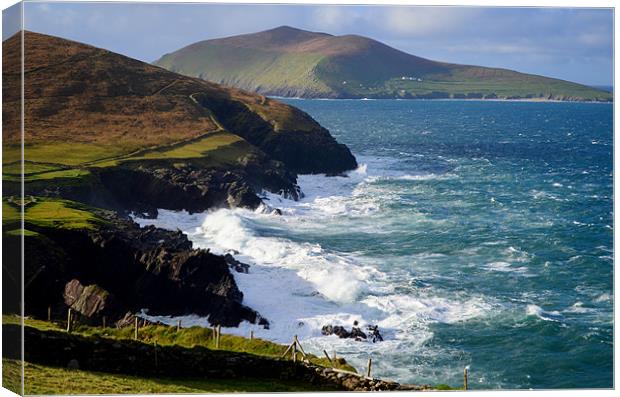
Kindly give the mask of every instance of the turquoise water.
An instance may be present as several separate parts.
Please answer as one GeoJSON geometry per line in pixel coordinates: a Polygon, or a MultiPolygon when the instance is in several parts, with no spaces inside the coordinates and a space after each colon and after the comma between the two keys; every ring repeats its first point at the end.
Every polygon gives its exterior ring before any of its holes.
{"type": "MultiPolygon", "coordinates": [[[[613,386],[613,322],[612,105],[602,104],[459,101],[335,100],[285,100],[309,113],[355,153],[361,166],[346,177],[300,176],[299,183],[307,197],[297,203],[266,194],[270,206],[283,209],[283,216],[270,215],[269,211],[224,210],[192,215],[162,211],[156,223],[165,227],[181,227],[197,245],[223,252],[234,250],[251,265],[251,274],[235,276],[247,302],[272,321],[271,330],[256,330],[258,336],[286,343],[295,332],[307,349],[317,353],[334,350],[362,370],[369,356],[373,358],[373,374],[405,382],[462,385],[463,367],[469,367],[470,388],[608,388],[613,386]],[[387,341],[376,345],[322,336],[319,329],[326,323],[350,326],[354,320],[379,325],[387,341]]],[[[229,332],[247,333],[250,325],[229,332]]]]}
{"type": "Polygon", "coordinates": [[[439,101],[293,101],[288,102],[308,112],[358,155],[379,156],[394,160],[392,169],[409,173],[432,173],[439,177],[425,180],[388,180],[377,183],[380,188],[396,194],[385,205],[386,219],[380,234],[364,233],[354,240],[314,237],[323,246],[342,251],[362,251],[364,255],[380,258],[387,273],[392,268],[409,274],[411,283],[424,284],[468,295],[489,297],[502,306],[494,316],[451,324],[438,323],[431,328],[435,336],[428,343],[452,351],[447,357],[403,357],[402,365],[418,366],[453,365],[453,359],[471,367],[472,378],[481,378],[481,385],[524,388],[612,387],[612,292],[613,252],[612,106],[596,104],[439,101]],[[411,256],[433,255],[426,260],[412,261],[411,256]]]}

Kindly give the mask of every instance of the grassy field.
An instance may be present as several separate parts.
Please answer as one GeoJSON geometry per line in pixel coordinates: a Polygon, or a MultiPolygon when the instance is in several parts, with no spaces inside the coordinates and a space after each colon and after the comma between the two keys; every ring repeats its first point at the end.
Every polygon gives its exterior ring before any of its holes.
{"type": "MultiPolygon", "coordinates": [[[[98,167],[109,167],[116,166],[124,162],[151,160],[175,160],[198,159],[205,160],[215,166],[234,163],[240,157],[252,151],[252,147],[239,136],[221,131],[207,134],[200,138],[165,146],[146,149],[127,154],[124,150],[112,151],[94,144],[80,144],[70,150],[65,143],[60,143],[41,145],[34,145],[25,152],[26,160],[24,168],[24,181],[29,182],[43,180],[83,180],[91,175],[89,168],[98,167]],[[65,151],[70,154],[64,155],[65,151]]],[[[21,177],[21,163],[12,162],[3,164],[3,181],[19,182],[21,177]]],[[[13,160],[18,147],[9,150],[8,160],[13,160]]]]}
{"type": "MultiPolygon", "coordinates": [[[[139,340],[150,345],[155,342],[159,345],[176,345],[191,348],[197,346],[201,346],[214,349],[213,330],[197,326],[186,328],[182,328],[177,332],[176,327],[160,325],[147,325],[139,329],[139,340]]],[[[286,351],[287,346],[256,338],[251,339],[233,335],[221,334],[219,350],[248,353],[270,357],[279,357],[286,351]]],[[[75,324],[73,333],[80,335],[126,340],[133,340],[135,330],[131,327],[120,328],[105,327],[107,328],[75,324]]],[[[340,357],[334,365],[326,358],[308,354],[309,361],[318,365],[337,368],[356,372],[355,368],[347,364],[345,360],[340,357]]],[[[49,322],[41,320],[26,318],[24,324],[41,330],[54,330],[61,331],[65,329],[66,324],[62,322],[49,322]]],[[[12,324],[19,324],[19,317],[11,315],[3,315],[3,323],[12,324]]]]}
{"type": "Polygon", "coordinates": [[[287,87],[291,89],[306,89],[321,93],[329,93],[330,89],[327,85],[318,79],[314,78],[314,69],[324,57],[322,54],[310,53],[282,53],[257,49],[234,47],[223,45],[206,45],[198,51],[194,50],[176,54],[166,54],[154,64],[187,76],[200,76],[207,80],[244,88],[254,91],[259,87],[264,90],[275,89],[282,87],[287,87]]]}
{"type": "MultiPolygon", "coordinates": [[[[26,224],[31,224],[44,227],[53,227],[67,229],[94,229],[99,225],[106,222],[99,218],[91,212],[87,206],[67,200],[37,197],[29,198],[25,206],[24,220],[26,224]]],[[[20,220],[19,206],[5,197],[2,202],[3,208],[3,224],[17,224],[20,220]]]]}
{"type": "MultiPolygon", "coordinates": [[[[333,390],[302,382],[288,380],[270,379],[204,379],[148,378],[45,366],[26,362],[24,366],[25,394],[36,395],[61,394],[65,395],[76,394],[145,394],[186,393],[202,393],[261,392],[327,391],[333,390]]],[[[20,362],[16,360],[2,359],[4,387],[16,391],[20,389],[19,380],[20,362]]]]}
{"type": "MultiPolygon", "coordinates": [[[[272,379],[181,379],[163,378],[159,379],[58,368],[30,363],[25,363],[25,393],[30,394],[121,394],[166,393],[244,392],[327,391],[316,386],[301,382],[272,379]]],[[[177,332],[176,327],[156,325],[147,325],[139,329],[139,340],[151,344],[156,341],[160,345],[176,345],[186,347],[203,346],[214,349],[212,329],[198,327],[182,328],[177,332]]],[[[251,339],[230,335],[222,334],[219,350],[250,353],[270,357],[280,357],[287,347],[260,339],[251,339]]],[[[76,324],[72,333],[88,337],[100,337],[121,340],[133,340],[134,332],[132,327],[122,329],[97,327],[76,324]]],[[[18,360],[3,360],[4,386],[17,391],[20,368],[18,360]]],[[[29,318],[25,318],[24,324],[42,331],[63,331],[66,325],[61,322],[51,322],[29,318]]],[[[3,324],[20,324],[20,317],[13,315],[3,315],[2,320],[3,324]]],[[[310,361],[318,365],[331,366],[327,359],[309,355],[310,361]]],[[[339,359],[337,368],[355,371],[343,359],[339,359]]]]}

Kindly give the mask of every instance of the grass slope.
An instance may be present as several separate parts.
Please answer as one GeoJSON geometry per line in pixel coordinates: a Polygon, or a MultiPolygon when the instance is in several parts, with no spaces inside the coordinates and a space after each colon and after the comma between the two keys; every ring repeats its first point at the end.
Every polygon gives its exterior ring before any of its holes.
{"type": "MultiPolygon", "coordinates": [[[[46,366],[24,362],[25,394],[30,395],[41,395],[60,394],[64,395],[83,394],[134,394],[203,393],[258,392],[275,392],[328,391],[332,389],[322,389],[318,386],[296,381],[275,379],[208,379],[146,378],[127,375],[123,375],[46,366]]],[[[2,359],[4,386],[13,391],[20,390],[19,378],[21,364],[18,360],[2,359]]]]}
{"type": "MultiPolygon", "coordinates": [[[[48,180],[51,184],[55,181],[76,180],[88,183],[89,167],[115,166],[124,161],[201,158],[208,155],[208,165],[224,167],[234,163],[240,157],[259,150],[256,142],[251,143],[224,129],[213,110],[197,100],[197,96],[220,101],[231,101],[248,109],[271,127],[268,136],[286,130],[289,135],[303,133],[304,140],[315,133],[322,134],[320,126],[306,114],[286,104],[255,94],[221,86],[181,75],[102,49],[56,37],[24,31],[25,69],[24,91],[25,95],[24,144],[23,153],[25,182],[48,180]]],[[[21,50],[20,33],[3,42],[3,146],[3,181],[18,182],[22,179],[22,156],[20,122],[21,96],[21,50]]],[[[242,131],[253,129],[252,121],[246,121],[242,131]]],[[[289,69],[283,68],[272,73],[283,76],[289,69]]],[[[291,71],[289,78],[301,78],[291,71]]]]}
{"type": "MultiPolygon", "coordinates": [[[[131,394],[156,393],[249,392],[320,391],[329,391],[307,383],[274,379],[206,379],[150,378],[76,370],[39,365],[25,362],[25,394],[131,394]]],[[[176,327],[157,325],[147,325],[139,329],[139,340],[150,345],[156,342],[160,345],[173,345],[191,348],[197,346],[215,348],[211,329],[198,327],[182,328],[177,332],[176,327]]],[[[279,357],[288,347],[259,339],[249,339],[222,333],[219,350],[241,352],[272,357],[279,357]]],[[[135,332],[131,327],[118,329],[109,327],[105,328],[77,324],[72,332],[86,337],[115,339],[120,340],[132,340],[135,332]]],[[[20,362],[3,359],[3,372],[4,386],[14,391],[19,389],[20,362]]],[[[66,325],[61,322],[51,322],[29,318],[25,318],[24,325],[43,331],[63,331],[66,325]]],[[[2,324],[20,324],[20,317],[13,315],[3,315],[2,324]]],[[[327,359],[309,355],[310,362],[320,365],[332,367],[327,359]]],[[[335,367],[351,371],[356,370],[340,358],[335,367]]]]}
{"type": "MultiPolygon", "coordinates": [[[[104,224],[106,221],[98,217],[86,206],[72,201],[52,198],[34,197],[29,197],[24,204],[24,221],[27,227],[29,224],[44,227],[66,229],[95,229],[99,225],[104,224]]],[[[19,203],[14,201],[9,198],[3,198],[2,202],[3,212],[2,219],[3,227],[10,228],[20,223],[20,208],[19,203]]]]}
{"type": "MultiPolygon", "coordinates": [[[[139,329],[139,340],[150,345],[155,342],[159,345],[174,345],[191,348],[196,346],[200,346],[215,349],[212,329],[195,326],[178,330],[174,327],[161,325],[147,325],[139,329]]],[[[251,339],[233,335],[221,334],[219,350],[249,353],[257,355],[272,357],[279,357],[286,351],[287,346],[256,338],[251,339]]],[[[130,327],[122,328],[104,327],[96,327],[80,324],[76,324],[73,328],[73,333],[90,337],[98,337],[125,340],[134,340],[134,329],[130,327]]],[[[49,330],[63,331],[66,327],[66,322],[51,322],[29,318],[25,318],[24,324],[44,331],[49,330]]],[[[312,363],[323,366],[337,368],[350,371],[358,372],[341,358],[334,364],[324,357],[319,357],[309,354],[308,358],[312,363]]],[[[3,315],[3,324],[20,324],[20,317],[12,315],[3,315]]]]}
{"type": "Polygon", "coordinates": [[[165,55],[154,63],[159,66],[187,75],[271,95],[320,97],[463,98],[512,98],[611,101],[613,95],[605,91],[566,81],[502,69],[437,62],[405,53],[371,39],[354,35],[334,36],[286,27],[282,27],[258,33],[199,42],[165,55]]]}

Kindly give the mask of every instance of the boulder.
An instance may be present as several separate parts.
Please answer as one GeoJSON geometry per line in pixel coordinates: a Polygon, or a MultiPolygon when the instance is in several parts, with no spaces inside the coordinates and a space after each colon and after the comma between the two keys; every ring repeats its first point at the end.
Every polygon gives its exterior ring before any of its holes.
{"type": "Polygon", "coordinates": [[[63,295],[64,303],[83,316],[89,319],[99,318],[105,315],[113,316],[119,314],[120,307],[113,296],[109,292],[95,284],[84,286],[78,279],[73,279],[65,285],[65,289],[63,295]]]}

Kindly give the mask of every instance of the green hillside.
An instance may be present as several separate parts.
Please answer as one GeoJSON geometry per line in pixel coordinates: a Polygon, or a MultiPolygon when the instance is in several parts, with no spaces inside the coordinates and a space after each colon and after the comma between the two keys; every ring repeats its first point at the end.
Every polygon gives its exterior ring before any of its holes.
{"type": "Polygon", "coordinates": [[[408,54],[371,39],[354,35],[334,36],[323,33],[309,32],[289,27],[280,27],[263,32],[198,42],[162,57],[154,64],[178,73],[269,95],[299,97],[362,98],[462,98],[565,100],[582,101],[612,101],[612,93],[567,81],[502,69],[437,62],[408,54]]]}

